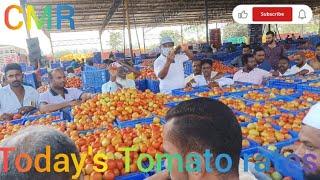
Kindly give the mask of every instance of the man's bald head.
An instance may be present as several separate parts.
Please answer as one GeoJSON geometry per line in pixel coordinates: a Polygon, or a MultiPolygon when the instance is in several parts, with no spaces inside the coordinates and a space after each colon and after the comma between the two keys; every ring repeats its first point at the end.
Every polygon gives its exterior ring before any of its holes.
{"type": "Polygon", "coordinates": [[[55,69],[48,73],[48,75],[50,83],[51,88],[59,89],[63,89],[65,85],[66,79],[65,74],[63,69],[59,68],[58,68],[56,69],[55,69]]]}
{"type": "MultiPolygon", "coordinates": [[[[54,129],[44,126],[31,126],[21,130],[7,139],[4,139],[0,145],[0,147],[13,147],[16,149],[9,153],[9,169],[7,173],[0,173],[0,179],[5,180],[19,179],[30,180],[40,179],[53,180],[58,180],[71,179],[71,176],[75,174],[75,168],[72,161],[71,154],[74,153],[79,160],[79,153],[76,146],[72,140],[62,133],[54,129]],[[50,146],[51,153],[50,156],[50,173],[40,173],[36,171],[34,164],[35,158],[37,154],[46,154],[46,146],[50,146]],[[27,173],[19,173],[15,165],[15,159],[18,155],[23,153],[28,154],[31,158],[33,162],[30,171],[27,173]],[[58,154],[66,154],[68,157],[70,168],[68,173],[66,172],[58,173],[54,171],[53,166],[54,168],[55,156],[58,154]]],[[[43,157],[40,161],[39,166],[42,168],[46,166],[46,162],[43,157]]],[[[25,158],[22,158],[20,162],[21,167],[25,167],[27,162],[25,158]]],[[[0,155],[0,169],[3,169],[3,152],[0,155]]]]}

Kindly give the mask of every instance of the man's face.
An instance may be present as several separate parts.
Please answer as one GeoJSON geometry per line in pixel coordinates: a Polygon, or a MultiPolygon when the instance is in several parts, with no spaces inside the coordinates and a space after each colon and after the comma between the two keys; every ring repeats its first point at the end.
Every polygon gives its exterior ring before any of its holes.
{"type": "Polygon", "coordinates": [[[192,66],[194,75],[195,74],[196,75],[200,75],[202,71],[201,70],[201,61],[193,61],[192,66]]]}
{"type": "Polygon", "coordinates": [[[262,63],[264,61],[265,57],[265,52],[263,51],[257,51],[255,55],[255,59],[257,62],[258,63],[262,63]]]}
{"type": "Polygon", "coordinates": [[[248,61],[247,66],[248,70],[253,70],[256,66],[257,65],[255,59],[252,57],[248,58],[248,61]]]}
{"type": "Polygon", "coordinates": [[[207,64],[203,64],[202,67],[202,71],[203,75],[207,77],[210,76],[211,76],[212,68],[212,66],[210,64],[206,63],[207,64]]]}
{"type": "Polygon", "coordinates": [[[271,35],[267,35],[266,37],[266,41],[269,45],[270,44],[274,42],[274,36],[270,34],[271,35]]]}
{"type": "Polygon", "coordinates": [[[51,83],[54,88],[61,89],[65,87],[66,78],[64,72],[60,71],[56,71],[52,73],[52,81],[51,83]]]}
{"type": "Polygon", "coordinates": [[[126,79],[127,72],[123,69],[121,68],[119,68],[117,75],[122,79],[126,79]]]}
{"type": "Polygon", "coordinates": [[[10,84],[10,86],[14,87],[18,87],[22,85],[23,81],[23,75],[21,71],[17,70],[9,70],[6,74],[6,83],[10,84]]]}
{"type": "MultiPolygon", "coordinates": [[[[172,121],[168,123],[167,122],[164,126],[163,133],[164,140],[163,141],[163,145],[164,153],[166,153],[170,155],[181,154],[177,146],[173,143],[172,144],[172,140],[169,136],[169,132],[173,125],[172,121]]],[[[182,179],[187,180],[189,179],[188,174],[185,170],[185,169],[182,163],[182,166],[176,158],[172,158],[172,168],[170,173],[168,162],[168,160],[166,160],[165,164],[170,174],[172,180],[180,180],[182,179]],[[179,172],[179,166],[181,166],[183,167],[183,172],[179,172]]]]}
{"type": "Polygon", "coordinates": [[[280,59],[279,62],[278,66],[280,71],[284,72],[287,71],[288,67],[289,69],[289,64],[287,60],[280,59]]]}
{"type": "Polygon", "coordinates": [[[319,45],[316,49],[316,54],[319,58],[320,56],[320,47],[319,45]]]}
{"type": "Polygon", "coordinates": [[[250,52],[250,48],[246,48],[248,47],[242,49],[242,53],[243,55],[251,53],[250,52]]]}
{"type": "Polygon", "coordinates": [[[295,61],[298,66],[300,66],[304,64],[304,59],[300,56],[302,55],[295,55],[294,58],[295,61]]]}
{"type": "Polygon", "coordinates": [[[308,162],[304,161],[302,162],[304,166],[304,170],[309,169],[314,171],[306,172],[305,172],[307,176],[314,175],[312,176],[318,175],[316,176],[320,177],[320,138],[319,140],[320,134],[320,130],[306,125],[303,125],[299,135],[299,139],[301,143],[294,153],[300,157],[301,158],[308,159],[308,162]],[[310,158],[312,157],[307,157],[310,155],[314,155],[315,159],[310,158]],[[310,166],[310,162],[314,163],[315,167],[310,166]]]}

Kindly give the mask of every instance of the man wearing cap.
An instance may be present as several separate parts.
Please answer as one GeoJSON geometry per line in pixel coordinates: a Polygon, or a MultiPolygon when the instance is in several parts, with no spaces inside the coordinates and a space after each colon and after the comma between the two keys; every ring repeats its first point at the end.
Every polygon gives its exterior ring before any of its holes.
{"type": "Polygon", "coordinates": [[[67,108],[80,104],[82,100],[83,102],[91,98],[92,98],[92,94],[88,93],[84,93],[84,92],[76,88],[65,88],[66,78],[66,77],[63,70],[61,69],[54,69],[54,70],[48,73],[49,80],[50,84],[50,88],[47,92],[40,94],[40,101],[39,99],[40,105],[40,111],[44,113],[48,113],[67,108]]]}
{"type": "Polygon", "coordinates": [[[120,65],[119,67],[113,67],[112,64],[109,68],[110,77],[110,81],[102,85],[102,93],[112,92],[116,92],[118,89],[129,88],[135,88],[135,84],[134,80],[128,79],[126,77],[128,73],[128,69],[125,67],[120,65]]]}
{"type": "Polygon", "coordinates": [[[22,70],[19,64],[13,63],[15,64],[8,64],[5,68],[4,73],[5,71],[5,79],[8,84],[4,87],[0,89],[0,114],[2,120],[10,120],[13,118],[13,114],[16,113],[24,114],[29,112],[35,109],[38,105],[39,95],[37,91],[32,87],[23,85],[23,75],[22,70]]]}
{"type": "Polygon", "coordinates": [[[154,71],[157,77],[159,78],[160,82],[160,91],[161,93],[170,94],[172,90],[180,88],[184,88],[185,84],[184,75],[184,68],[183,63],[190,59],[192,60],[193,56],[192,52],[190,52],[187,46],[182,46],[181,49],[182,52],[177,52],[179,48],[173,49],[174,45],[174,44],[173,40],[169,37],[164,37],[166,38],[161,39],[160,45],[161,51],[161,55],[155,60],[154,65],[154,71]]]}

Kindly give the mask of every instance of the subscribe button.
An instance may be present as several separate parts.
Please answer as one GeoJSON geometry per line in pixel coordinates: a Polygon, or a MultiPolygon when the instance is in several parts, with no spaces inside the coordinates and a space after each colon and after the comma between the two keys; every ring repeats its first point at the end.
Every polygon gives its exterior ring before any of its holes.
{"type": "Polygon", "coordinates": [[[305,24],[309,22],[312,18],[313,14],[311,8],[305,5],[240,5],[235,7],[233,11],[233,18],[237,23],[244,24],[279,24],[277,23],[284,24],[305,24]]]}

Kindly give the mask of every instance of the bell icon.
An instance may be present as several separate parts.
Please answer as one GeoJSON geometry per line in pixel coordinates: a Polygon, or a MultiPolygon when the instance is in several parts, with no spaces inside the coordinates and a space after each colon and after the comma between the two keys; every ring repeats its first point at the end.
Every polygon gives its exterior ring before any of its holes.
{"type": "Polygon", "coordinates": [[[298,18],[303,19],[307,18],[306,17],[306,13],[302,8],[299,12],[299,14],[298,18]]]}

